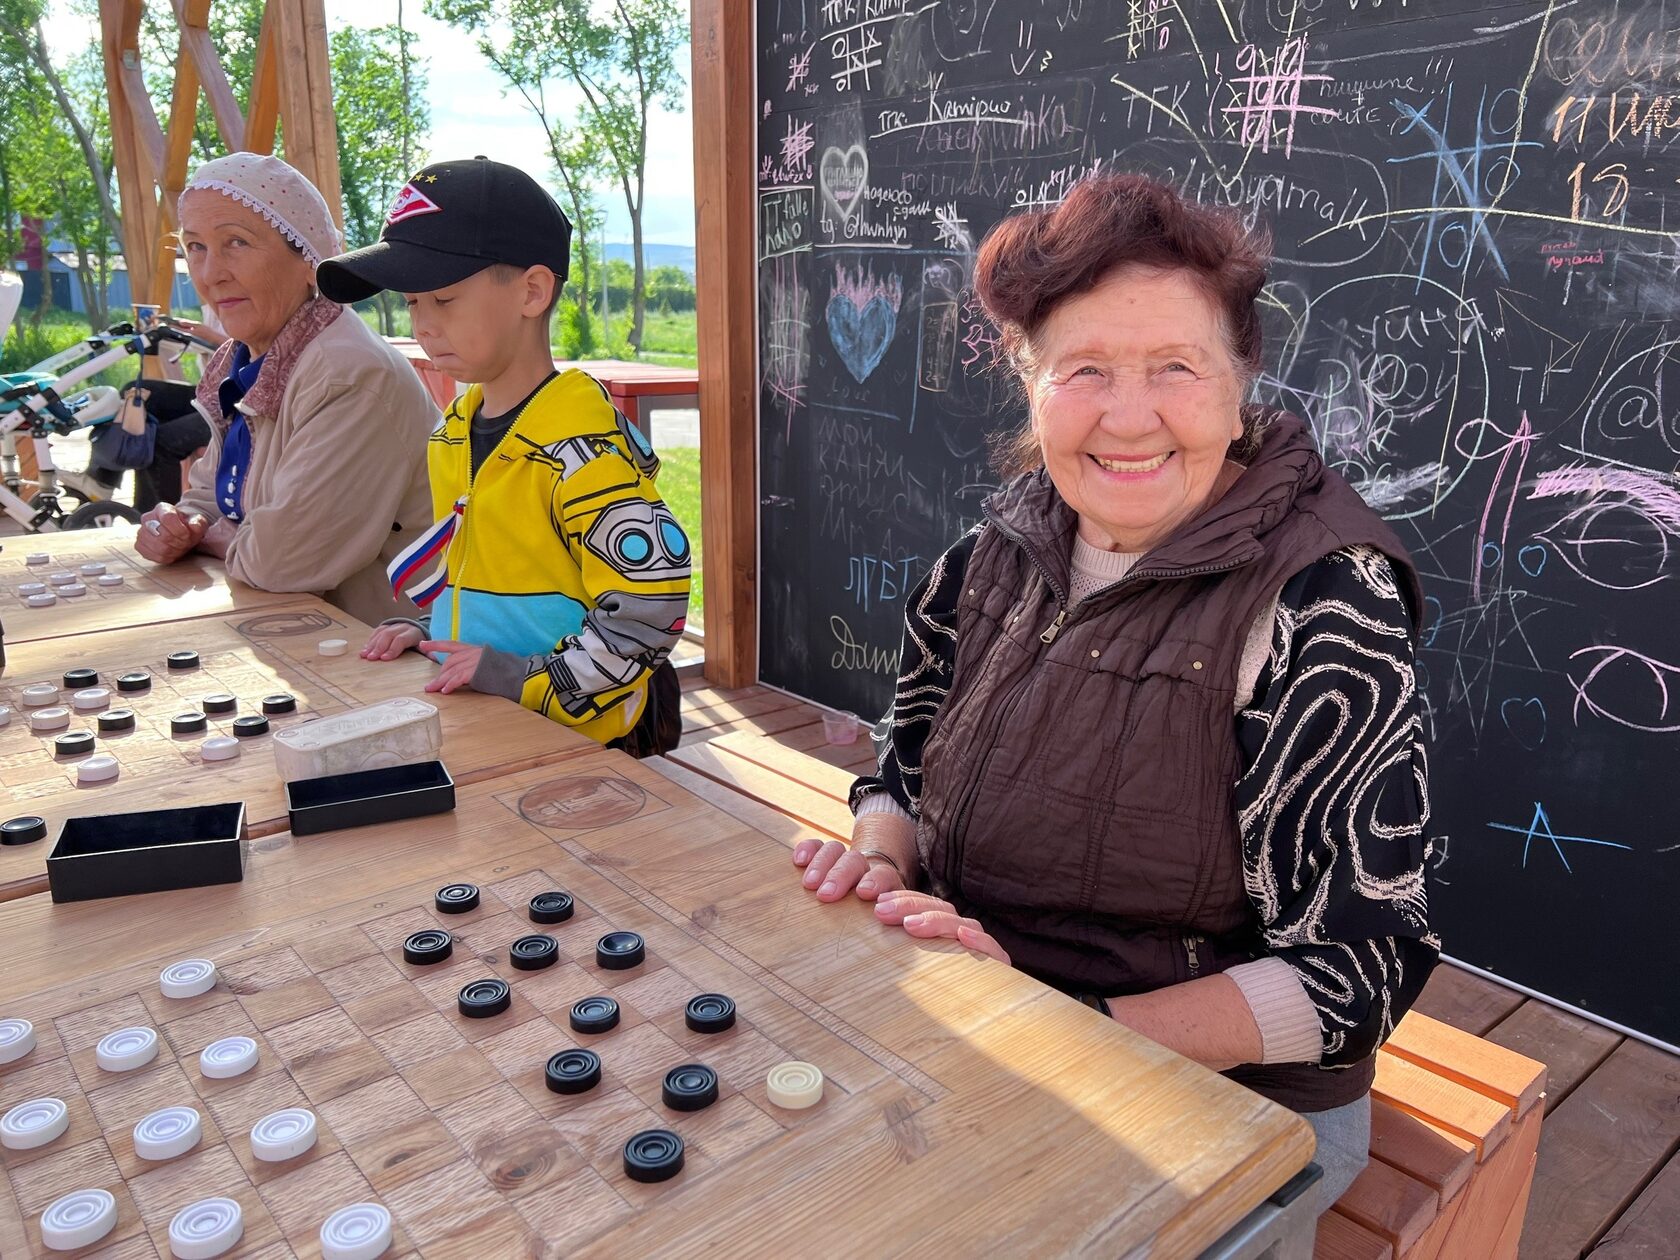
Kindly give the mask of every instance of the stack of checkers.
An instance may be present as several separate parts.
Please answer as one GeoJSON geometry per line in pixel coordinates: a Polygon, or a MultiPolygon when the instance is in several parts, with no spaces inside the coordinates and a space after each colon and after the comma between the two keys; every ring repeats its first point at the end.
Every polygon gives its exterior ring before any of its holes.
{"type": "MultiPolygon", "coordinates": [[[[238,1002],[212,992],[223,982],[212,959],[188,959],[163,968],[156,983],[166,1008],[178,1002],[192,1017],[109,1028],[92,1047],[90,1070],[113,1079],[164,1066],[157,1078],[179,1077],[193,1058],[198,1076],[216,1087],[253,1073],[276,1044],[272,1030],[216,1028],[218,1014],[239,1012],[238,1002]],[[178,1035],[185,1022],[198,1031],[190,1058],[178,1035]]],[[[659,1098],[670,1120],[629,1134],[622,1147],[622,1173],[629,1181],[659,1184],[683,1172],[686,1118],[719,1102],[719,1074],[700,1054],[695,1061],[674,1061],[664,1068],[659,1098]]],[[[573,1000],[567,1022],[578,1041],[555,1049],[541,1063],[545,1090],[566,1099],[588,1094],[602,1083],[603,1068],[614,1070],[614,1036],[622,1016],[619,999],[604,993],[573,1000]]],[[[162,1165],[203,1149],[212,1126],[200,1107],[216,1112],[218,1092],[174,1098],[148,1093],[148,1107],[126,1137],[140,1165],[162,1165]]],[[[237,1249],[244,1234],[243,1208],[227,1186],[205,1185],[200,1198],[170,1203],[169,1246],[174,1257],[217,1257],[237,1249]]],[[[541,974],[561,962],[560,942],[543,931],[517,936],[504,947],[514,980],[487,975],[450,988],[459,1018],[490,1021],[511,1011],[522,976],[541,974]]],[[[50,1250],[90,1249],[116,1229],[119,1213],[114,1187],[70,1184],[39,1213],[40,1237],[50,1250]]],[[[329,1260],[373,1260],[393,1244],[393,1212],[378,1202],[310,1203],[321,1255],[329,1260]]],[[[269,1090],[267,1108],[247,1113],[244,1138],[254,1162],[276,1166],[312,1158],[324,1132],[314,1111],[269,1090]]],[[[12,1103],[0,1118],[0,1143],[9,1152],[32,1152],[64,1137],[83,1102],[45,1094],[12,1103]]],[[[770,1068],[764,1080],[768,1103],[793,1112],[812,1108],[823,1099],[824,1074],[809,1062],[787,1061],[770,1068]]],[[[722,993],[705,992],[687,999],[682,1023],[701,1039],[730,1034],[737,1026],[737,1003],[722,993]]],[[[647,944],[638,933],[618,929],[595,940],[593,965],[601,973],[631,973],[648,963],[647,944]]],[[[443,928],[426,928],[401,938],[401,961],[425,974],[456,957],[456,936],[443,928]]],[[[0,1019],[0,1084],[36,1050],[36,1030],[28,1019],[0,1019]]],[[[491,921],[467,918],[480,908],[480,890],[467,882],[437,889],[432,909],[469,925],[491,921]]],[[[566,924],[577,911],[571,894],[556,889],[530,897],[526,913],[535,926],[566,924]]],[[[477,941],[456,959],[496,957],[477,941]]],[[[235,980],[224,986],[236,994],[250,992],[235,980]]],[[[157,1009],[151,1001],[133,1009],[157,1009]]]]}

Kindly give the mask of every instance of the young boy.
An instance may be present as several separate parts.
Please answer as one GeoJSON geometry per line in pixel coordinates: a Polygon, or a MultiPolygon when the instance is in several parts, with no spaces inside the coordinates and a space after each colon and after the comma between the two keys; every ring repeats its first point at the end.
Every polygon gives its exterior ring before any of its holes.
{"type": "Polygon", "coordinates": [[[428,624],[399,620],[380,625],[361,655],[389,661],[413,646],[442,662],[429,691],[451,692],[461,687],[504,696],[602,742],[643,756],[670,749],[680,732],[678,683],[666,659],[683,630],[690,587],[690,541],[652,486],[659,462],[640,432],[612,406],[600,384],[580,371],[555,372],[550,345],[550,320],[568,271],[571,224],[549,194],[523,171],[482,158],[433,164],[416,175],[399,194],[377,244],[322,263],[316,282],[333,301],[355,302],[388,288],[405,296],[415,336],[434,364],[470,387],[451,405],[427,446],[436,525],[390,565],[392,585],[429,611],[428,624]]]}

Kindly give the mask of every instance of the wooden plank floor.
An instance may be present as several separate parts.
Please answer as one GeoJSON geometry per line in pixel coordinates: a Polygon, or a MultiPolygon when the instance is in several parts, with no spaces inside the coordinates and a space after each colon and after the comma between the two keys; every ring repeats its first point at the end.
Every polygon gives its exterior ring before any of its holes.
{"type": "MultiPolygon", "coordinates": [[[[1546,1063],[1550,1081],[1535,1177],[1520,1246],[1522,1260],[1671,1260],[1680,1254],[1680,1056],[1666,1054],[1444,963],[1433,975],[1416,1008],[1430,1016],[1546,1063]]],[[[701,743],[736,730],[761,734],[855,774],[873,766],[873,752],[865,730],[851,746],[825,742],[821,709],[762,685],[722,691],[706,684],[694,662],[682,666],[684,697],[684,746],[701,743]]]]}

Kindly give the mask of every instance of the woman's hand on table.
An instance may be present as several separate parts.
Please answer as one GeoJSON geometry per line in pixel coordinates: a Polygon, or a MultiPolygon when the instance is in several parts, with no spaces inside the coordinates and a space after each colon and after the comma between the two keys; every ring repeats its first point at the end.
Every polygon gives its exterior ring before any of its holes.
{"type": "Polygon", "coordinates": [[[445,640],[423,640],[417,643],[418,650],[428,655],[442,654],[445,658],[436,677],[426,685],[426,692],[449,694],[463,688],[471,689],[471,682],[483,654],[483,646],[445,640]]]}
{"type": "Polygon", "coordinates": [[[899,925],[910,935],[920,939],[949,938],[980,954],[1007,965],[1011,963],[1010,956],[976,919],[959,915],[952,903],[923,893],[896,889],[877,898],[875,908],[876,917],[884,924],[899,925]]]}
{"type": "Polygon", "coordinates": [[[862,900],[872,900],[889,891],[902,888],[903,882],[899,872],[885,859],[868,857],[857,849],[835,840],[825,841],[810,839],[799,842],[794,848],[792,857],[795,865],[804,868],[802,882],[805,888],[815,890],[819,901],[834,902],[854,893],[862,900]]]}
{"type": "Polygon", "coordinates": [[[224,560],[236,536],[239,528],[237,523],[225,517],[220,517],[207,527],[197,545],[202,550],[224,560]]]}
{"type": "Polygon", "coordinates": [[[161,503],[143,515],[134,548],[146,560],[159,564],[171,564],[196,548],[211,527],[208,519],[199,513],[183,514],[174,504],[161,503]]]}
{"type": "Polygon", "coordinates": [[[415,624],[404,622],[383,623],[374,629],[360,655],[365,660],[393,660],[412,647],[418,647],[424,639],[424,632],[415,624]]]}

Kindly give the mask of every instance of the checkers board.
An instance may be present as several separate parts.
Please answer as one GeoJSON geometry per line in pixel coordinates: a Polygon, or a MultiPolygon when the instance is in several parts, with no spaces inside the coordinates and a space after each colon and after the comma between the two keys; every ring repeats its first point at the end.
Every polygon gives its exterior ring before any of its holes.
{"type": "Polygon", "coordinates": [[[194,554],[168,566],[153,565],[134,552],[134,526],[114,526],[105,528],[5,537],[0,548],[0,618],[8,645],[92,631],[179,620],[294,602],[298,595],[261,591],[228,578],[218,560],[194,554]],[[49,578],[58,573],[76,573],[86,594],[63,598],[46,607],[28,607],[24,588],[41,583],[56,591],[49,578]],[[82,565],[103,565],[106,573],[123,577],[121,585],[101,585],[96,574],[82,572],[82,565]],[[50,556],[48,565],[28,565],[31,553],[50,556]]]}
{"type": "MultiPolygon", "coordinates": [[[[290,606],[16,645],[0,682],[0,702],[13,712],[0,733],[0,785],[10,798],[6,815],[38,814],[48,821],[48,839],[27,846],[0,847],[0,899],[44,888],[45,859],[65,817],[244,800],[251,835],[260,836],[285,828],[285,788],[275,768],[267,735],[242,740],[235,760],[206,762],[198,751],[207,737],[230,734],[235,716],[262,713],[262,697],[283,692],[296,698],[296,712],[270,715],[270,732],[394,696],[422,696],[436,664],[412,651],[393,661],[365,662],[358,653],[371,630],[320,599],[293,596],[290,606]],[[61,706],[70,707],[72,692],[61,685],[65,670],[91,667],[111,694],[106,709],[71,713],[68,729],[94,732],[93,748],[80,756],[56,756],[54,739],[65,730],[34,734],[20,694],[30,684],[48,682],[62,687],[61,706]],[[170,717],[200,708],[204,697],[218,692],[238,697],[235,712],[209,716],[204,732],[172,735],[170,717]],[[117,757],[120,775],[110,782],[77,786],[77,763],[99,753],[117,757]],[[99,733],[98,715],[120,707],[135,713],[134,730],[99,733]],[[152,676],[148,691],[119,692],[116,677],[142,669],[152,676]],[[170,671],[165,658],[183,648],[199,653],[197,669],[170,671]],[[350,651],[331,659],[315,654],[320,639],[348,638],[350,651]]],[[[505,699],[465,692],[425,697],[438,706],[444,734],[443,759],[458,783],[595,750],[599,745],[505,699]]]]}
{"type": "MultiPolygon", "coordinates": [[[[117,1197],[116,1253],[158,1255],[172,1213],[211,1194],[240,1200],[252,1249],[315,1257],[321,1220],[345,1203],[378,1201],[395,1219],[392,1255],[489,1256],[680,1254],[707,1249],[786,1255],[873,1236],[887,1220],[914,1221],[919,1242],[948,1254],[1004,1249],[1193,1255],[1224,1233],[1309,1159],[1311,1132],[1292,1114],[1154,1045],[1011,969],[881,927],[861,902],[822,907],[800,889],[787,849],[620,754],[604,752],[475,786],[453,820],[457,862],[441,877],[443,817],[366,830],[378,850],[325,878],[275,885],[260,871],[244,884],[69,906],[32,896],[7,907],[15,963],[0,975],[0,1017],[32,1020],[40,1044],[0,1073],[0,1108],[45,1094],[70,1106],[69,1131],[35,1151],[4,1151],[0,1254],[37,1255],[40,1210],[59,1195],[97,1187],[117,1197]],[[137,1159],[130,1133],[137,1116],[175,1104],[199,1109],[206,1133],[196,1149],[153,1167],[137,1159]],[[255,1118],[291,1105],[316,1114],[316,1146],[280,1164],[259,1164],[247,1136],[255,1118]],[[670,1181],[642,1185],[622,1171],[625,1140],[648,1127],[675,1130],[686,1142],[685,1168],[670,1181]],[[790,1058],[816,1064],[827,1078],[823,1100],[805,1112],[776,1108],[764,1089],[768,1067],[790,1058]],[[97,1038],[133,1024],[158,1030],[158,1060],[119,1077],[92,1062],[97,1038]],[[719,1075],[719,1101],[692,1113],[666,1108],[658,1084],[670,1067],[699,1061],[719,1075]],[[602,1057],[603,1081],[582,1095],[550,1093],[542,1069],[555,1052],[584,1043],[602,1057]],[[249,1078],[203,1079],[196,1056],[207,1042],[235,1034],[259,1041],[260,1063],[249,1078]],[[162,998],[159,969],[186,956],[211,958],[221,971],[215,989],[193,999],[162,998]],[[729,994],[739,1017],[723,1034],[690,1032],[682,1007],[699,992],[729,994]],[[505,979],[512,1006],[486,1020],[461,1017],[455,995],[468,980],[505,979]],[[588,994],[613,995],[623,1013],[618,1028],[587,1037],[570,1029],[569,1005],[588,994]],[[608,930],[640,933],[648,958],[628,971],[599,968],[593,945],[608,930]],[[402,940],[428,926],[453,934],[453,957],[430,969],[403,961],[402,940]],[[554,936],[562,958],[540,972],[510,967],[509,942],[533,931],[554,936]],[[558,887],[575,898],[572,920],[537,926],[524,913],[533,894],[558,887]],[[432,893],[458,880],[479,886],[479,907],[461,916],[437,913],[432,893]],[[414,863],[391,856],[412,831],[414,863]]],[[[299,843],[294,878],[337,846],[299,843]]]]}

